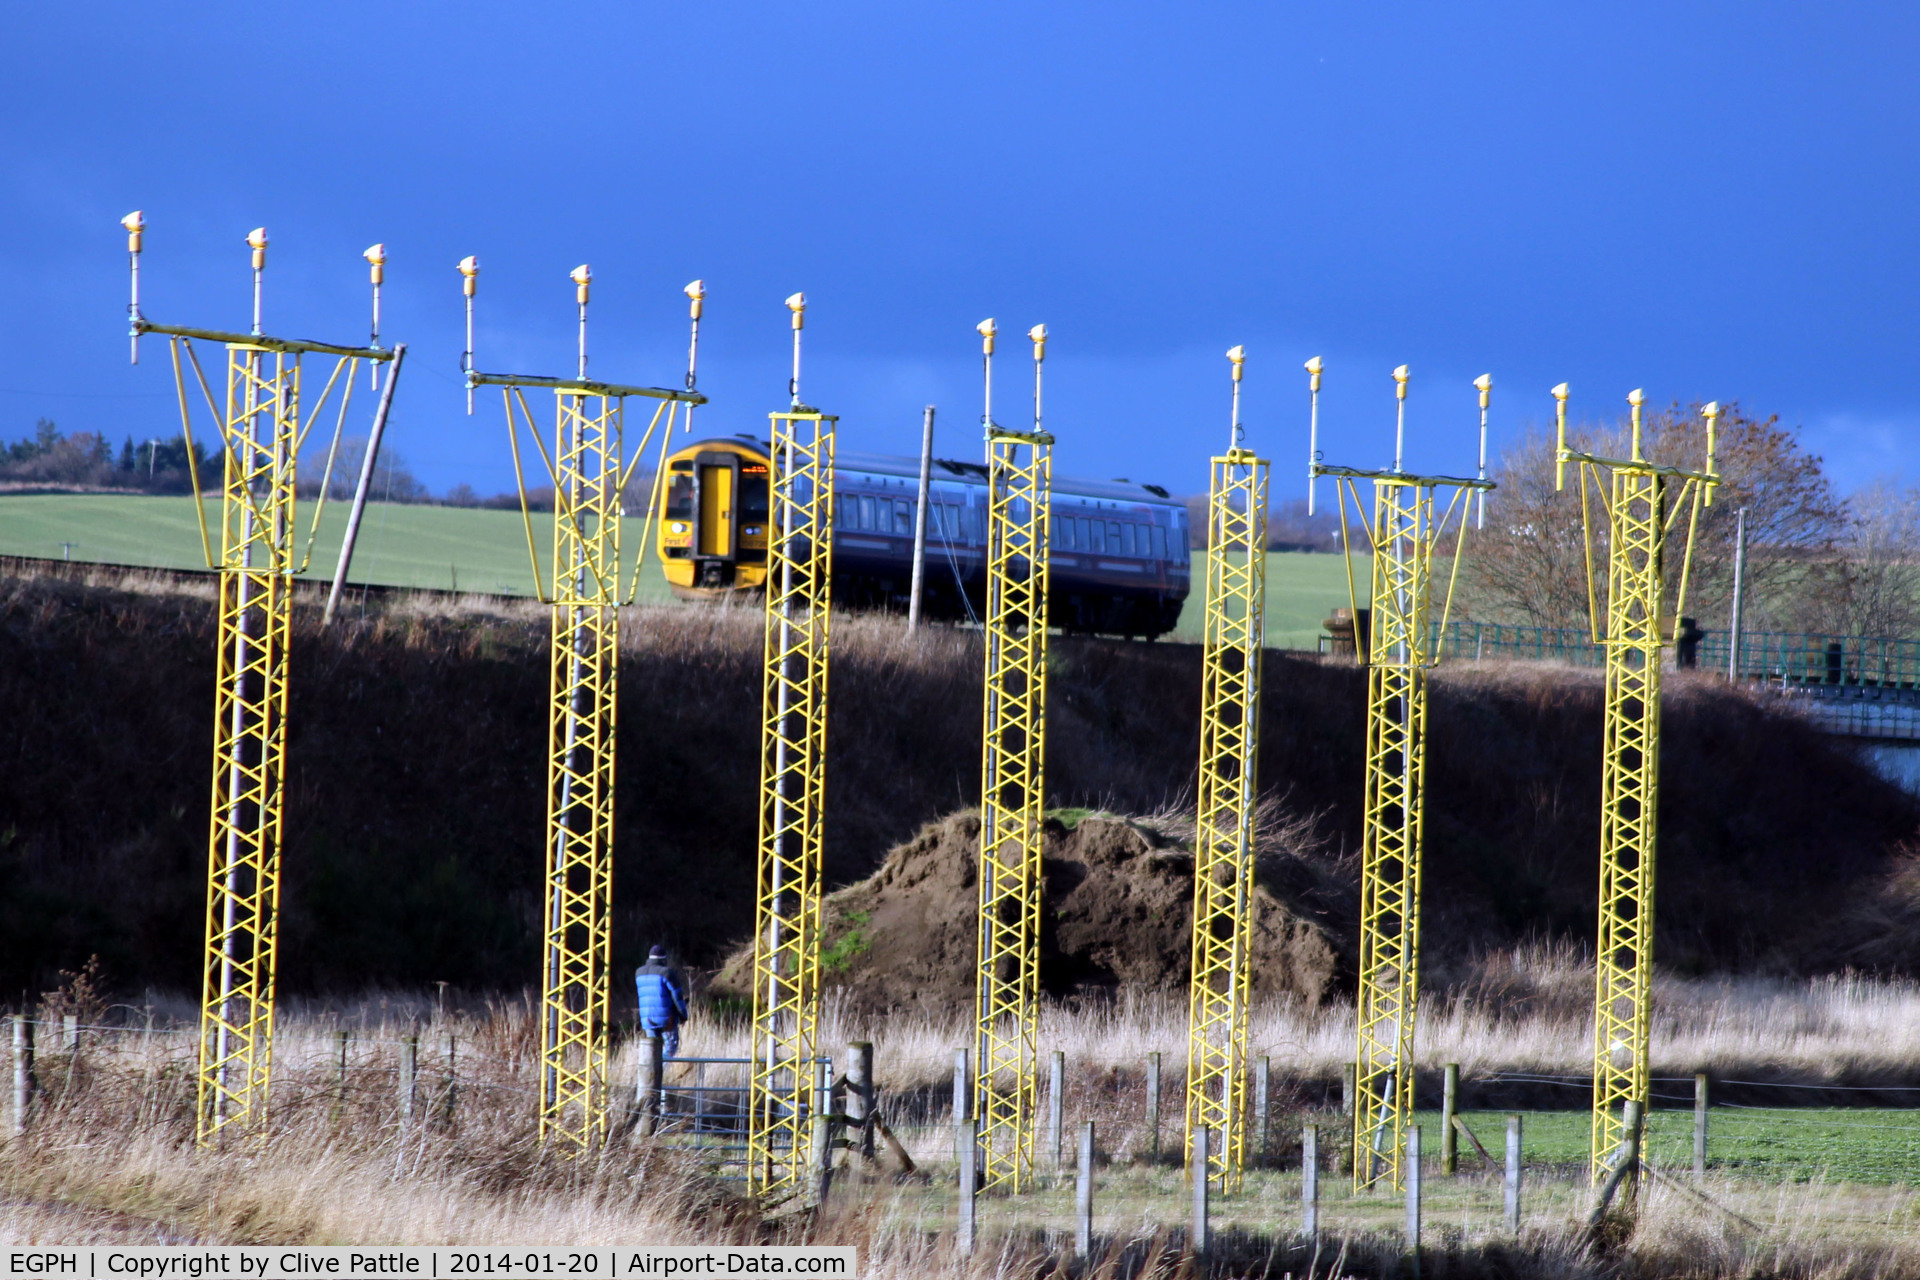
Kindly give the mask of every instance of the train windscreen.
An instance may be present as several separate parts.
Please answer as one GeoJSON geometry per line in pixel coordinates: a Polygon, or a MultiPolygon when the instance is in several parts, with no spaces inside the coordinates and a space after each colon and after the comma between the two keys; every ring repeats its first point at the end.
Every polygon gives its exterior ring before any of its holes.
{"type": "Polygon", "coordinates": [[[766,465],[749,464],[742,467],[741,488],[741,508],[743,520],[751,521],[765,521],[769,515],[769,485],[766,465]]]}
{"type": "Polygon", "coordinates": [[[666,519],[689,521],[694,518],[695,487],[694,480],[690,472],[676,472],[671,476],[666,497],[666,519]]]}

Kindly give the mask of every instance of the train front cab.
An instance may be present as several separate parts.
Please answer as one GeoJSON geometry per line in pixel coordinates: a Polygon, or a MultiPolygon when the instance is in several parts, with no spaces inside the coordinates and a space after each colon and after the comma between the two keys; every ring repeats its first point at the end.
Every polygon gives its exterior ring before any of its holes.
{"type": "Polygon", "coordinates": [[[759,589],[764,584],[769,506],[768,467],[764,452],[739,441],[700,441],[669,458],[661,522],[660,551],[666,579],[676,595],[699,600],[759,589]]]}

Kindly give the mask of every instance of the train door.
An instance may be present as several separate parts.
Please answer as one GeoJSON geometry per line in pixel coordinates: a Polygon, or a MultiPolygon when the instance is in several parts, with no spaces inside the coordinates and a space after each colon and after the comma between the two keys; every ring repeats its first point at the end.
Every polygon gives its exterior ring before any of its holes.
{"type": "Polygon", "coordinates": [[[739,494],[739,461],[736,455],[718,452],[701,452],[694,460],[698,496],[695,528],[694,553],[697,563],[696,586],[728,586],[732,583],[737,544],[737,498],[739,494]]]}
{"type": "Polygon", "coordinates": [[[727,558],[731,555],[733,544],[733,468],[729,465],[714,465],[703,461],[698,467],[700,500],[697,554],[703,557],[727,558]]]}

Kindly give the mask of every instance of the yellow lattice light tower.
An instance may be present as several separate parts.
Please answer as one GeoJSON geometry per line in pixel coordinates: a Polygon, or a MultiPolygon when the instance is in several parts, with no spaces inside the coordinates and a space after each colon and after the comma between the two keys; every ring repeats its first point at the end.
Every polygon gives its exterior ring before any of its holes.
{"type": "Polygon", "coordinates": [[[771,414],[770,529],[765,621],[759,845],[754,962],[751,1086],[748,1119],[748,1184],[754,1195],[783,1198],[807,1190],[812,1071],[817,1058],[822,860],[829,645],[834,433],[837,419],[802,403],[799,393],[800,349],[806,299],[797,292],[786,301],[792,317],[793,369],[788,410],[771,414]]]}
{"type": "Polygon", "coordinates": [[[1042,895],[1045,681],[1051,449],[1053,438],[1042,429],[1041,382],[1046,334],[1044,324],[1031,328],[1035,375],[1035,424],[1031,433],[1002,428],[992,417],[992,364],[996,327],[991,318],[976,326],[983,340],[989,495],[982,784],[976,989],[977,1051],[976,1115],[980,1123],[984,1185],[1016,1191],[1031,1177],[1036,1084],[1039,934],[1042,895]]]}
{"type": "MultiPolygon", "coordinates": [[[[1428,670],[1436,665],[1469,520],[1465,494],[1494,487],[1485,479],[1407,474],[1402,468],[1407,367],[1394,369],[1397,413],[1395,462],[1392,470],[1359,470],[1310,462],[1310,474],[1335,476],[1356,628],[1356,656],[1369,670],[1362,859],[1362,887],[1353,1168],[1356,1188],[1402,1184],[1404,1136],[1414,1106],[1413,1045],[1417,998],[1428,670]],[[1363,636],[1353,578],[1348,502],[1357,521],[1363,514],[1357,480],[1373,481],[1373,514],[1364,527],[1371,556],[1371,613],[1363,636]],[[1433,609],[1433,563],[1456,521],[1452,562],[1437,621],[1433,609]],[[1454,490],[1445,507],[1437,507],[1436,494],[1442,487],[1454,490]]],[[[1317,357],[1307,363],[1316,419],[1322,365],[1317,357]]]]}
{"type": "Polygon", "coordinates": [[[1606,656],[1591,1165],[1596,1180],[1610,1168],[1623,1144],[1626,1102],[1649,1102],[1649,1028],[1658,806],[1661,654],[1683,609],[1699,511],[1719,482],[1714,464],[1718,403],[1706,405],[1706,469],[1698,471],[1656,464],[1644,456],[1642,442],[1643,391],[1631,391],[1631,457],[1607,458],[1571,449],[1566,442],[1566,383],[1554,388],[1557,428],[1556,488],[1563,487],[1567,463],[1579,465],[1592,635],[1606,656]],[[1687,516],[1685,545],[1672,613],[1665,611],[1665,542],[1683,513],[1687,516]],[[1597,489],[1606,521],[1607,563],[1604,599],[1595,569],[1590,494],[1597,489]]]}
{"type": "Polygon", "coordinates": [[[1200,755],[1199,764],[1187,1078],[1187,1158],[1191,1167],[1194,1131],[1208,1130],[1208,1175],[1229,1191],[1238,1185],[1245,1158],[1248,1085],[1246,1077],[1252,914],[1254,812],[1257,801],[1257,755],[1264,626],[1266,516],[1269,463],[1243,447],[1239,405],[1245,350],[1237,345],[1227,353],[1232,369],[1232,429],[1230,450],[1211,460],[1200,755]]]}
{"type": "MultiPolygon", "coordinates": [[[[360,363],[389,364],[393,351],[272,338],[262,331],[262,285],[268,239],[262,227],[248,234],[253,276],[253,323],[247,335],[150,323],[140,311],[139,266],[145,222],[138,211],[126,216],[132,283],[129,317],[134,361],[143,332],[168,336],[206,563],[219,571],[219,618],[207,897],[196,1109],[198,1142],[206,1146],[227,1130],[258,1130],[266,1116],[271,1064],[284,788],[292,579],[308,567],[360,363]],[[223,478],[220,551],[216,557],[207,523],[189,407],[189,368],[220,436],[223,478]],[[300,449],[336,388],[340,391],[333,437],[311,525],[302,541],[296,521],[295,487],[300,449]],[[192,345],[194,339],[223,344],[227,353],[224,405],[218,404],[192,345]],[[335,364],[319,396],[303,401],[302,360],[308,354],[333,356],[335,364]]],[[[384,254],[374,264],[376,336],[380,277],[384,254]]]]}
{"type": "MultiPolygon", "coordinates": [[[[469,395],[479,386],[501,386],[536,592],[552,608],[547,807],[544,842],[540,1127],[542,1139],[577,1153],[606,1135],[606,1076],[619,606],[630,602],[621,560],[622,494],[648,442],[644,436],[632,463],[623,463],[624,407],[630,396],[656,400],[646,437],[663,426],[669,434],[679,406],[706,402],[689,384],[684,391],[603,383],[587,379],[586,324],[591,272],[584,264],[572,272],[578,310],[579,367],[574,379],[481,373],[472,364],[472,320],[479,265],[472,256],[459,263],[467,305],[467,347],[462,359],[469,395]],[[519,441],[522,423],[538,449],[553,491],[554,518],[551,563],[543,573],[537,554],[519,441]],[[556,399],[550,448],[525,397],[527,388],[552,389],[556,399]]],[[[687,287],[697,328],[702,296],[697,283],[687,287]]]]}

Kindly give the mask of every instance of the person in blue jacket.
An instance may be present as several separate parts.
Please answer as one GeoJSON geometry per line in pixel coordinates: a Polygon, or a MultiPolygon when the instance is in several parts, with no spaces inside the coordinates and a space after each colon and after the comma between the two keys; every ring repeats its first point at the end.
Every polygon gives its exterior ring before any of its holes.
{"type": "Polygon", "coordinates": [[[669,965],[665,948],[656,944],[651,949],[646,963],[636,971],[639,1025],[643,1036],[658,1036],[663,1040],[662,1050],[664,1059],[676,1056],[679,1045],[679,1028],[689,1017],[686,982],[680,971],[669,965]]]}

